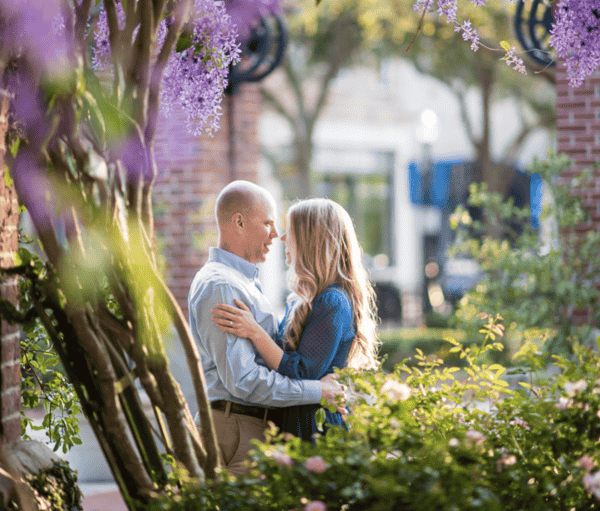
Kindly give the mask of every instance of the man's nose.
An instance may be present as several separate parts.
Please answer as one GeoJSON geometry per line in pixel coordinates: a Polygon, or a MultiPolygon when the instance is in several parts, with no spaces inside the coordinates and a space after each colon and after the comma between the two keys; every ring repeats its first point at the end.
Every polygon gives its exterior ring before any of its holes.
{"type": "Polygon", "coordinates": [[[270,237],[273,238],[277,238],[279,235],[276,228],[277,227],[273,227],[271,231],[271,233],[270,237]]]}

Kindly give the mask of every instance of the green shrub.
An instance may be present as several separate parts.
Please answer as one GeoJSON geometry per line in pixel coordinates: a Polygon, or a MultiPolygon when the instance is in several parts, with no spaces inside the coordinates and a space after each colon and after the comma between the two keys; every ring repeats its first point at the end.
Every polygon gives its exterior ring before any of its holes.
{"type": "MultiPolygon", "coordinates": [[[[418,353],[418,350],[427,356],[432,356],[443,359],[446,365],[463,367],[465,363],[456,353],[450,353],[451,346],[445,339],[450,337],[459,341],[466,346],[470,346],[479,342],[476,336],[469,338],[464,330],[445,328],[417,328],[399,327],[401,328],[383,329],[379,330],[378,334],[380,342],[379,357],[382,361],[382,370],[387,373],[392,372],[397,365],[404,362],[414,364],[414,355],[418,353]]],[[[504,351],[495,351],[487,354],[491,361],[506,364],[510,363],[504,351]]]]}
{"type": "Polygon", "coordinates": [[[532,331],[538,333],[536,342],[549,354],[569,354],[574,340],[584,344],[590,340],[592,328],[600,325],[599,293],[596,281],[600,272],[600,235],[588,221],[591,213],[583,206],[581,190],[592,185],[594,177],[587,169],[573,178],[566,178],[563,173],[572,163],[565,155],[551,155],[547,161],[535,161],[529,171],[540,175],[554,200],[544,205],[541,214],[542,222],[554,223],[554,228],[536,230],[529,224],[530,208],[516,208],[512,200],[504,201],[499,193],[488,193],[485,183],[470,185],[468,205],[481,208],[483,221],[474,221],[465,208],[460,206],[450,218],[451,227],[457,231],[456,241],[449,251],[449,256],[463,256],[475,259],[484,273],[482,280],[460,300],[453,324],[471,335],[477,330],[477,314],[482,311],[492,314],[499,313],[505,318],[509,351],[514,352],[526,336],[531,337],[532,331]],[[583,313],[585,321],[579,321],[583,313]]]}
{"type": "Polygon", "coordinates": [[[257,444],[250,460],[248,477],[236,479],[224,472],[219,480],[201,486],[189,481],[169,498],[153,503],[149,509],[178,510],[366,510],[446,510],[556,511],[598,509],[600,504],[600,452],[595,448],[600,434],[600,379],[600,358],[597,352],[574,345],[576,359],[553,357],[559,373],[548,382],[534,379],[543,362],[534,343],[525,344],[517,355],[528,370],[530,382],[522,382],[518,391],[509,390],[503,365],[482,362],[490,352],[502,350],[503,326],[499,318],[483,314],[479,326],[484,342],[468,347],[449,337],[450,350],[466,361],[465,379],[456,379],[457,367],[444,367],[441,360],[417,352],[415,365],[399,364],[391,374],[342,372],[342,376],[354,390],[356,399],[348,420],[348,430],[331,428],[313,444],[272,430],[266,444],[257,444]]]}

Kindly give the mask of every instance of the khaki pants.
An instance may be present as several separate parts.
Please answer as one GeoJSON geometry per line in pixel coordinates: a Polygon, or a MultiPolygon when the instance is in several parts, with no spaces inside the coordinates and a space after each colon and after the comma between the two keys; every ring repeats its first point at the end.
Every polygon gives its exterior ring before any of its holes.
{"type": "Polygon", "coordinates": [[[239,476],[245,474],[249,468],[246,465],[246,454],[254,447],[251,442],[252,439],[257,439],[261,441],[265,441],[265,431],[268,426],[265,420],[245,415],[212,409],[212,413],[220,452],[221,463],[232,475],[239,476]]]}

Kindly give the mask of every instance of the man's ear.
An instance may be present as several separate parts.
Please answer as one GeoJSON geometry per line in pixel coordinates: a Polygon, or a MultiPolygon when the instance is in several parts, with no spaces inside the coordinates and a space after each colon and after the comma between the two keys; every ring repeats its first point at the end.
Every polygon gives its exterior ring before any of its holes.
{"type": "Polygon", "coordinates": [[[235,215],[234,213],[232,220],[235,226],[239,228],[243,228],[245,225],[245,219],[241,213],[236,213],[235,215]]]}

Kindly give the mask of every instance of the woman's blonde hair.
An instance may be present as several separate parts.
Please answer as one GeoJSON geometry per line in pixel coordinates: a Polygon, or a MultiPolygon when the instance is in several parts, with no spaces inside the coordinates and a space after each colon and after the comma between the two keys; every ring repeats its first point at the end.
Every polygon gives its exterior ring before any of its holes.
{"type": "Polygon", "coordinates": [[[376,316],[375,295],[362,262],[362,251],[357,239],[351,218],[343,207],[330,199],[308,199],[295,203],[287,212],[287,237],[291,244],[291,264],[288,273],[288,283],[291,293],[288,299],[291,309],[287,317],[284,333],[284,342],[293,349],[297,348],[314,301],[329,285],[338,284],[346,291],[351,301],[356,332],[348,357],[348,366],[357,369],[374,369],[378,367],[377,355],[376,316]]]}

